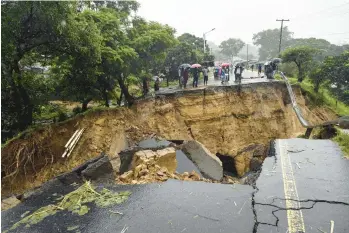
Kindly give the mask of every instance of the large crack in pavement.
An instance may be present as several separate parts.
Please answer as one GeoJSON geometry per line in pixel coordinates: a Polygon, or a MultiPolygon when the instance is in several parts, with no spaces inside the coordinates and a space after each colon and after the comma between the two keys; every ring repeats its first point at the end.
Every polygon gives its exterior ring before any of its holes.
{"type": "MultiPolygon", "coordinates": [[[[252,199],[251,197],[252,205],[252,209],[254,217],[254,222],[253,233],[258,233],[258,225],[265,225],[272,226],[278,228],[280,220],[276,213],[280,211],[297,210],[302,210],[313,209],[317,203],[325,203],[335,205],[342,205],[349,206],[349,202],[336,201],[320,199],[304,199],[300,200],[292,199],[288,199],[280,197],[274,197],[271,202],[267,203],[256,202],[256,195],[259,191],[259,188],[257,186],[257,181],[259,177],[262,172],[263,166],[260,170],[259,176],[253,184],[251,184],[254,190],[252,193],[252,199]],[[257,206],[266,206],[274,208],[274,210],[270,210],[272,214],[276,221],[271,222],[263,222],[258,220],[257,206]],[[300,208],[287,208],[276,204],[277,200],[285,202],[288,201],[293,201],[298,203],[300,208]]],[[[275,148],[271,146],[272,151],[269,151],[269,157],[273,157],[274,159],[272,167],[272,171],[276,170],[277,164],[277,158],[275,155],[275,148]]]]}

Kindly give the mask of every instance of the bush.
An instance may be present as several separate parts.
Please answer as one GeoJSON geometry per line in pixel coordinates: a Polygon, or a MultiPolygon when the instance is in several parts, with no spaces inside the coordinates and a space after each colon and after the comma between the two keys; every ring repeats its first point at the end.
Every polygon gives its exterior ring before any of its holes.
{"type": "Polygon", "coordinates": [[[342,132],[339,132],[335,138],[334,136],[334,141],[336,141],[342,150],[344,154],[348,159],[349,157],[349,134],[346,134],[342,132]]]}
{"type": "Polygon", "coordinates": [[[283,72],[286,76],[292,77],[296,77],[298,73],[298,70],[295,64],[293,63],[284,63],[279,66],[279,70],[283,72]]]}
{"type": "Polygon", "coordinates": [[[58,122],[65,121],[67,118],[68,120],[68,118],[67,114],[61,111],[58,113],[58,122]]]}
{"type": "Polygon", "coordinates": [[[76,107],[72,109],[74,110],[72,110],[74,114],[75,115],[76,115],[82,112],[82,108],[79,106],[76,107]]]}

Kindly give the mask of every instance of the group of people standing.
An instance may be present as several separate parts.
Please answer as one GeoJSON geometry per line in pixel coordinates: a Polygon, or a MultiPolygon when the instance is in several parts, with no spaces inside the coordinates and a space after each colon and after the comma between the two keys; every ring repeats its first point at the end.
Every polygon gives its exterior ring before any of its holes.
{"type": "Polygon", "coordinates": [[[186,68],[182,67],[179,72],[181,87],[182,85],[185,89],[187,87],[187,83],[189,78],[190,70],[192,73],[193,78],[193,82],[192,86],[194,87],[198,87],[198,82],[200,74],[201,71],[203,73],[204,81],[204,85],[207,85],[208,79],[208,75],[209,71],[207,67],[203,67],[202,69],[199,69],[199,67],[193,68],[188,67],[186,68]]]}

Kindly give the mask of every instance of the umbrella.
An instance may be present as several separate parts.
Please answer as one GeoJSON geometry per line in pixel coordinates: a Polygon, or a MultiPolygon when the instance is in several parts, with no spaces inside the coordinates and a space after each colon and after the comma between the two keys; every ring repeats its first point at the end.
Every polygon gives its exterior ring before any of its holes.
{"type": "Polygon", "coordinates": [[[282,61],[282,59],[280,58],[273,58],[271,61],[274,63],[281,63],[282,61]]]}
{"type": "Polygon", "coordinates": [[[229,68],[230,64],[228,63],[222,63],[221,66],[222,67],[228,66],[229,68]]]}
{"type": "Polygon", "coordinates": [[[193,68],[200,68],[202,66],[199,64],[194,64],[190,67],[193,68]]]}
{"type": "Polygon", "coordinates": [[[189,64],[183,64],[178,67],[180,68],[185,68],[183,69],[189,68],[192,66],[189,64]]]}

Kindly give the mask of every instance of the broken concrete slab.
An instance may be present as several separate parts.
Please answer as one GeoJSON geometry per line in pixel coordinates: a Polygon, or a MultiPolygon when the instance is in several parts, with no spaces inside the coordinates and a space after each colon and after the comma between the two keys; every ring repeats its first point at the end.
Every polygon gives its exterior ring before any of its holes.
{"type": "Polygon", "coordinates": [[[142,141],[138,143],[138,146],[144,149],[155,149],[160,148],[167,147],[171,145],[171,142],[164,140],[157,140],[153,138],[151,138],[142,141]]]}
{"type": "Polygon", "coordinates": [[[171,147],[167,148],[165,148],[161,150],[157,150],[156,153],[157,154],[155,163],[161,167],[165,167],[167,168],[169,172],[173,173],[175,172],[177,167],[176,152],[175,148],[171,147]]]}
{"type": "Polygon", "coordinates": [[[81,173],[81,174],[85,179],[89,180],[93,180],[93,181],[101,179],[106,179],[115,180],[115,173],[113,169],[113,167],[107,155],[103,155],[105,156],[101,158],[93,163],[89,164],[81,173]]]}
{"type": "Polygon", "coordinates": [[[203,178],[203,176],[198,168],[181,150],[177,150],[176,152],[176,156],[177,164],[176,172],[180,173],[196,171],[195,172],[201,177],[199,178],[203,178]]]}
{"type": "Polygon", "coordinates": [[[11,208],[12,208],[22,202],[14,196],[10,196],[12,197],[9,197],[5,199],[1,200],[1,211],[7,210],[11,208]]]}
{"type": "Polygon", "coordinates": [[[206,176],[211,179],[217,180],[221,180],[223,177],[223,170],[222,163],[217,156],[211,153],[204,145],[197,141],[187,141],[182,144],[182,149],[188,156],[198,167],[202,174],[206,176]]]}

